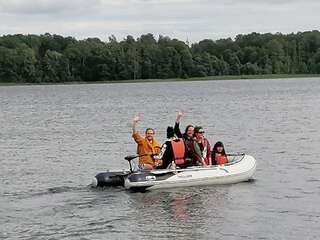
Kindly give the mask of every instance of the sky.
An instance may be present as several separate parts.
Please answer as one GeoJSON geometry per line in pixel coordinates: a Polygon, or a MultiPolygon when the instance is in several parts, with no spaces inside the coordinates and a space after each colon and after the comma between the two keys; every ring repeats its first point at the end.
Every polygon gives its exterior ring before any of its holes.
{"type": "Polygon", "coordinates": [[[113,35],[120,41],[129,34],[136,38],[143,34],[152,33],[156,38],[161,35],[179,39],[183,41],[196,42],[206,39],[234,38],[237,34],[247,34],[253,32],[264,33],[268,32],[295,33],[301,31],[320,30],[320,0],[0,0],[0,35],[17,34],[41,34],[48,33],[74,37],[81,39],[92,37],[97,37],[103,40],[107,40],[109,36],[113,35]]]}

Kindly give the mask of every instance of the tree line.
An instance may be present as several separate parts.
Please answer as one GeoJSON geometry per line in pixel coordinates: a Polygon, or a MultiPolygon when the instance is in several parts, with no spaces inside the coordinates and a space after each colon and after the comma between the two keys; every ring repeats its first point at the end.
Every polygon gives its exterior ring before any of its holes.
{"type": "Polygon", "coordinates": [[[166,36],[159,36],[158,40],[151,33],[142,35],[136,39],[130,35],[119,42],[113,35],[105,42],[97,38],[90,38],[83,40],[78,40],[72,37],[65,37],[47,33],[43,35],[5,35],[0,37],[0,82],[27,82],[32,83],[55,82],[129,80],[134,79],[158,79],[198,77],[228,75],[279,74],[320,74],[320,31],[309,31],[288,34],[254,33],[243,35],[237,35],[234,40],[230,38],[215,40],[206,39],[190,45],[185,42],[177,39],[172,39],[166,36]]]}

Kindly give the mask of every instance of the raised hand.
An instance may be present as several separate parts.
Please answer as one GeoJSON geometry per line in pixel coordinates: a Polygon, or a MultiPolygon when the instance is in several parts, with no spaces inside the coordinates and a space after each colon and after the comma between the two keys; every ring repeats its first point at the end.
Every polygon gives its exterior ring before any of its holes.
{"type": "Polygon", "coordinates": [[[184,112],[182,111],[178,111],[177,114],[176,122],[178,122],[179,123],[181,119],[184,115],[184,112]]]}
{"type": "Polygon", "coordinates": [[[136,123],[140,121],[140,117],[138,113],[136,113],[133,118],[133,122],[136,123]]]}

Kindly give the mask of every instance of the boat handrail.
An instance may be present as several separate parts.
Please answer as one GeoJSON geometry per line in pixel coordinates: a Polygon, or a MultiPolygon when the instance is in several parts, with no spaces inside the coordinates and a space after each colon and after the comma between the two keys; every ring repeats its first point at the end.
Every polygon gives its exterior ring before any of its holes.
{"type": "Polygon", "coordinates": [[[243,158],[247,155],[244,153],[236,153],[232,154],[227,154],[227,156],[233,156],[231,157],[241,156],[241,158],[235,160],[229,161],[227,161],[229,162],[223,165],[226,166],[232,165],[239,162],[243,160],[243,158]]]}
{"type": "MultiPolygon", "coordinates": [[[[173,173],[183,172],[192,171],[197,171],[213,169],[218,169],[218,168],[223,165],[213,165],[209,166],[193,166],[185,168],[167,169],[158,169],[152,170],[149,172],[156,174],[163,174],[172,172],[173,173]]],[[[232,161],[225,164],[222,166],[229,166],[237,163],[243,160],[246,155],[247,154],[242,153],[240,154],[226,154],[229,156],[240,156],[242,157],[236,160],[237,161],[232,161]]]]}

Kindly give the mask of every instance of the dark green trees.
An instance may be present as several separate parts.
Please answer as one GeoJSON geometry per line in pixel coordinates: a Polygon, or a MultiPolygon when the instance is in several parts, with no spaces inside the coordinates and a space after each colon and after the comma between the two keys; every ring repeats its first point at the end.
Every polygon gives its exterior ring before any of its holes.
{"type": "Polygon", "coordinates": [[[145,34],[136,39],[130,35],[119,42],[114,36],[109,37],[108,41],[104,42],[97,38],[91,38],[83,40],[77,40],[71,37],[64,37],[47,33],[43,35],[10,35],[0,37],[0,82],[58,82],[81,81],[97,81],[143,79],[185,78],[224,75],[278,74],[320,73],[320,31],[311,31],[288,34],[265,34],[253,33],[245,35],[239,35],[233,40],[229,38],[214,41],[208,39],[189,45],[182,41],[164,36],[159,36],[158,40],[151,34],[145,34]]]}

